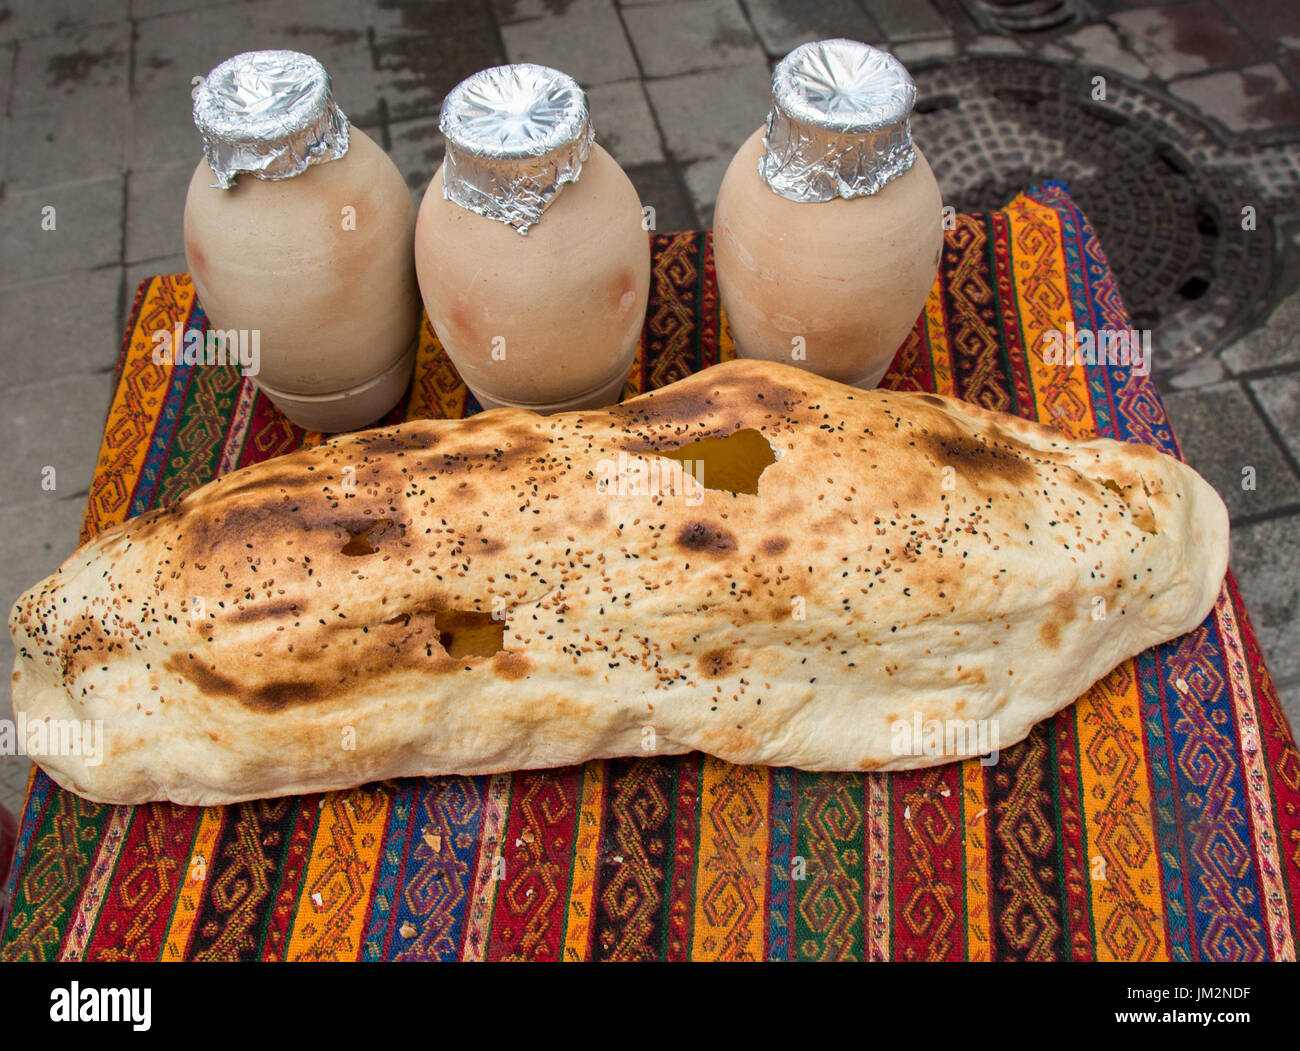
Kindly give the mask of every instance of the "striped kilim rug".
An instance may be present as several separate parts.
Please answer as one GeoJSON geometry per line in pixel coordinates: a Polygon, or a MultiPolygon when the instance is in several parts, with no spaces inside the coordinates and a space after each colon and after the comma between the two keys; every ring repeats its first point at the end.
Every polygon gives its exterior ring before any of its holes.
{"type": "MultiPolygon", "coordinates": [[[[973,760],[904,774],[827,774],[731,765],[699,754],[602,762],[553,771],[386,782],[347,792],[201,809],[160,804],[131,808],[90,804],[35,773],[25,806],[0,954],[6,960],[378,960],[391,959],[656,960],[1246,960],[1295,959],[1300,898],[1300,759],[1237,590],[1229,578],[1214,611],[1195,631],[1127,662],[987,768],[973,760]]],[[[992,214],[958,216],[923,315],[899,352],[885,386],[943,393],[1054,425],[1074,437],[1104,435],[1179,452],[1154,384],[1125,367],[1045,364],[1045,331],[1130,328],[1096,235],[1061,186],[1048,184],[992,214]]],[[[83,538],[182,495],[219,474],[322,440],[293,427],[232,367],[160,367],[151,361],[152,332],[207,325],[188,275],[151,277],[138,290],[85,520],[83,538]]],[[[664,385],[734,354],[719,308],[709,237],[692,232],[654,236],[651,305],[629,393],[664,385]]],[[[388,417],[459,417],[478,411],[426,325],[410,397],[388,417]]]]}

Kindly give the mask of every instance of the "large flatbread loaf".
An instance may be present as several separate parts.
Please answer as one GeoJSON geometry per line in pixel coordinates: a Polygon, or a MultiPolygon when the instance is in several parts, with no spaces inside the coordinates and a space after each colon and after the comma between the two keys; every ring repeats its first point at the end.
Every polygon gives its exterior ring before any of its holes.
{"type": "Polygon", "coordinates": [[[13,678],[14,707],[29,727],[43,720],[102,720],[102,754],[37,757],[56,782],[98,802],[208,804],[340,788],[392,777],[553,767],[604,757],[704,751],[733,762],[790,765],[811,770],[889,770],[931,765],[990,747],[978,734],[938,753],[908,735],[914,726],[994,726],[996,746],[1011,745],[1126,658],[1191,629],[1210,612],[1227,565],[1229,525],[1223,502],[1192,469],[1142,444],[1068,440],[1056,431],[940,396],[857,390],[782,365],[734,361],[607,410],[549,417],[502,409],[461,421],[422,421],[350,435],[228,475],[92,541],[18,601],[9,622],[18,652],[13,678]]]}

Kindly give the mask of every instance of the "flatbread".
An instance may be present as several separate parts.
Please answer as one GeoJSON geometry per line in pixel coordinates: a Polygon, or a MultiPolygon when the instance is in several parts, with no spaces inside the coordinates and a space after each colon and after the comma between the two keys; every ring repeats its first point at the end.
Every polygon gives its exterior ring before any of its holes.
{"type": "Polygon", "coordinates": [[[698,749],[730,761],[827,770],[895,770],[930,765],[1013,744],[1126,658],[1194,628],[1211,610],[1228,562],[1228,514],[1213,488],[1187,466],[1143,444],[1069,440],[1054,430],[938,395],[856,390],[780,364],[738,360],[605,410],[545,417],[502,409],[461,421],[421,421],[349,435],[227,475],[92,541],[18,601],[9,618],[16,649],[13,705],[28,727],[47,720],[102,720],[101,754],[35,756],[57,783],[98,802],[211,804],[356,786],[383,778],[557,767],[601,757],[663,755],[698,749]],[[936,753],[922,738],[954,723],[963,731],[936,753]],[[704,462],[700,485],[682,459],[704,462]]]}

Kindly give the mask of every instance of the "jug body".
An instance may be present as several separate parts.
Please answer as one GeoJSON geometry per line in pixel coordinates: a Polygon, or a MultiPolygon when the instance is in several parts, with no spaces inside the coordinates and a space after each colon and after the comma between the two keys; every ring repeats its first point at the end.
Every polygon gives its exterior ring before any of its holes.
{"type": "Polygon", "coordinates": [[[235,84],[220,100],[206,100],[224,110],[204,128],[206,150],[192,177],[185,207],[185,250],[198,297],[214,331],[258,342],[255,382],[292,421],[307,429],[331,432],[360,428],[382,417],[401,397],[410,382],[419,316],[419,301],[412,255],[415,209],[405,182],[388,155],[363,132],[349,125],[328,96],[328,79],[315,61],[294,62],[292,52],[258,52],[237,56],[212,72],[196,99],[196,118],[205,117],[203,92],[235,84]],[[265,94],[272,89],[302,102],[303,80],[317,91],[318,107],[300,115],[290,112],[261,142],[256,139],[258,115],[278,100],[265,94]],[[284,144],[286,123],[307,122],[308,150],[284,144]],[[247,139],[227,148],[235,133],[241,122],[247,139]],[[265,77],[268,68],[281,72],[278,80],[265,77]],[[247,113],[232,112],[232,96],[247,113]]]}
{"type": "Polygon", "coordinates": [[[603,406],[619,400],[643,330],[649,287],[649,242],[636,189],[614,159],[594,141],[585,96],[571,79],[545,67],[522,65],[486,70],[464,82],[445,101],[442,122],[448,155],[421,201],[416,228],[416,269],[429,321],[462,378],[484,407],[517,407],[545,413],[603,406]]]}
{"type": "Polygon", "coordinates": [[[738,355],[786,362],[862,388],[877,386],[923,307],[937,271],[942,244],[942,198],[924,154],[911,143],[907,117],[914,93],[910,78],[891,56],[849,41],[827,41],[799,48],[776,67],[772,116],[743,144],[726,172],[715,209],[714,250],[721,302],[738,355]]]}

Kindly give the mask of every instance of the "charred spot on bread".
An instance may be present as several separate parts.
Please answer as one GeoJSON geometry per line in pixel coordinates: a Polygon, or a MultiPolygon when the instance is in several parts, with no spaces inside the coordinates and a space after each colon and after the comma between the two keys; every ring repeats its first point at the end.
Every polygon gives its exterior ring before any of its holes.
{"type": "Polygon", "coordinates": [[[282,600],[268,602],[252,602],[242,608],[236,609],[229,614],[229,620],[234,623],[242,623],[254,621],[264,618],[275,619],[292,615],[298,611],[298,604],[292,601],[282,600]]]}
{"type": "Polygon", "coordinates": [[[730,671],[734,665],[734,658],[728,650],[722,649],[716,649],[703,654],[699,660],[699,666],[702,674],[711,678],[718,677],[730,671]]]}
{"type": "Polygon", "coordinates": [[[202,692],[209,695],[221,697],[237,696],[241,692],[238,682],[198,659],[191,653],[186,655],[174,654],[168,657],[164,663],[164,669],[190,681],[202,692]]]}
{"type": "Polygon", "coordinates": [[[717,555],[724,555],[736,549],[735,539],[732,534],[713,524],[705,521],[695,520],[684,524],[677,533],[677,545],[687,552],[717,555]]]}
{"type": "Polygon", "coordinates": [[[523,654],[506,651],[501,651],[495,655],[492,664],[493,669],[497,676],[508,681],[516,681],[526,677],[533,665],[523,654]]]}
{"type": "Polygon", "coordinates": [[[960,473],[980,482],[998,478],[1009,485],[1027,485],[1036,479],[1037,473],[1034,463],[1020,454],[1020,448],[1029,448],[1016,440],[989,441],[980,436],[953,431],[949,433],[922,434],[917,440],[917,446],[927,452],[942,465],[952,466],[960,473]]]}
{"type": "Polygon", "coordinates": [[[293,680],[291,681],[277,681],[260,685],[243,695],[243,702],[247,707],[264,712],[276,712],[290,707],[321,701],[325,692],[319,684],[308,681],[293,680]]]}

